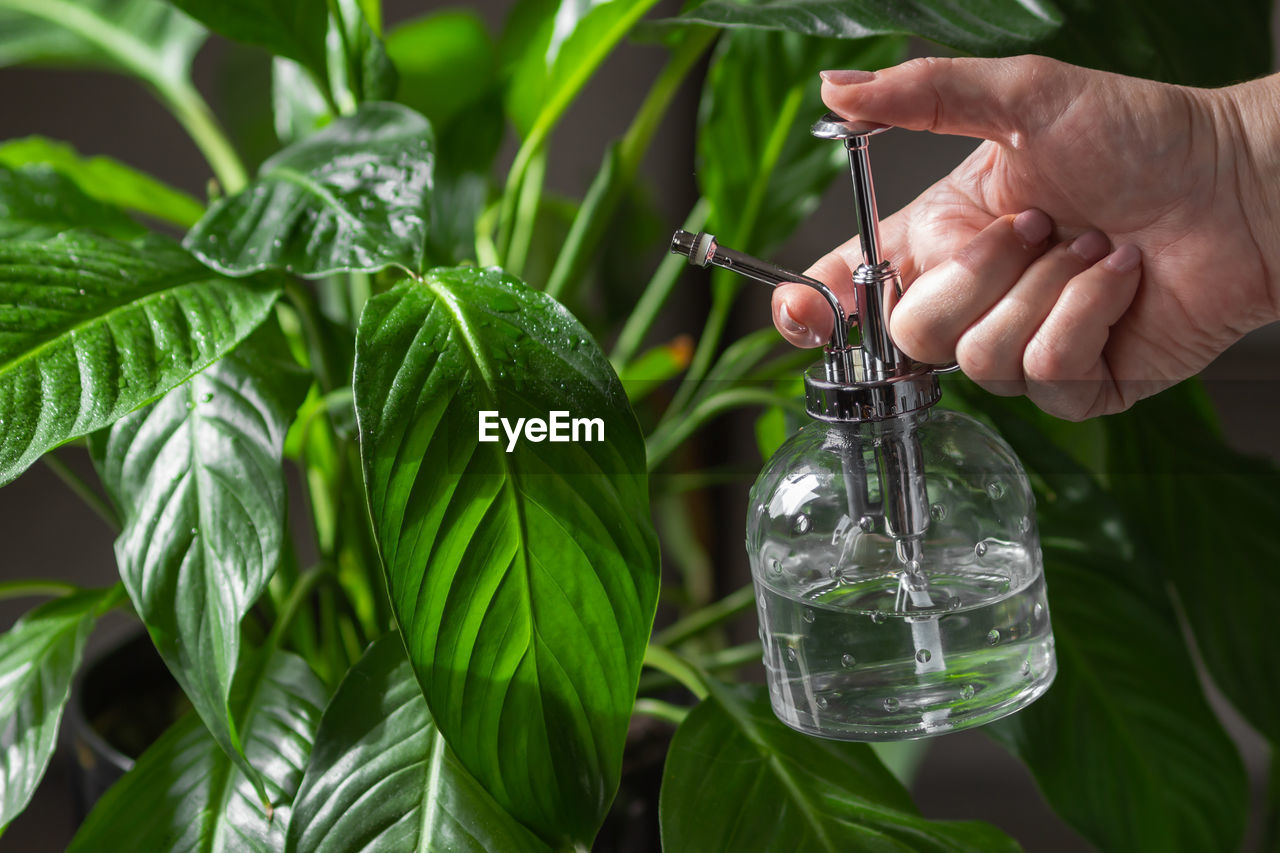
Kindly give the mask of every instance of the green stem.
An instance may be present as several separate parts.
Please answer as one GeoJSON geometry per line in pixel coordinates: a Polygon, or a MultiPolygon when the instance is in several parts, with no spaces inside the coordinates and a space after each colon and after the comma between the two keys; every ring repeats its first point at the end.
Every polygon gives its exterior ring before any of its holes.
{"type": "Polygon", "coordinates": [[[675,95],[689,72],[717,36],[717,31],[710,28],[688,29],[651,88],[619,144],[608,153],[577,214],[548,281],[546,292],[558,300],[570,284],[579,280],[588,261],[595,253],[622,198],[633,183],[640,164],[675,95]]]}
{"type": "Polygon", "coordinates": [[[678,419],[701,386],[701,382],[709,369],[718,349],[720,340],[734,306],[737,289],[726,277],[733,274],[717,269],[712,276],[712,304],[685,376],[664,415],[664,419],[678,419]]]}
{"type": "Polygon", "coordinates": [[[532,241],[541,199],[546,170],[547,158],[545,150],[540,150],[535,154],[526,171],[524,181],[520,191],[515,223],[512,232],[508,249],[505,256],[504,269],[518,277],[522,275],[532,241]]]}
{"type": "Polygon", "coordinates": [[[115,532],[119,532],[122,528],[121,520],[113,507],[85,480],[52,452],[43,455],[42,460],[71,490],[115,532]]]}
{"type": "Polygon", "coordinates": [[[769,406],[775,405],[796,406],[798,401],[780,395],[774,391],[747,387],[739,387],[711,395],[702,400],[687,414],[681,417],[664,418],[662,422],[646,440],[649,470],[653,471],[687,438],[710,419],[731,409],[752,405],[769,406]]]}
{"type": "Polygon", "coordinates": [[[682,723],[689,713],[691,709],[656,699],[642,697],[637,699],[634,708],[635,713],[666,721],[678,726],[682,723]]]}
{"type": "MultiPolygon", "coordinates": [[[[679,276],[688,261],[681,256],[669,253],[659,265],[623,327],[610,357],[615,365],[625,366],[634,358],[662,308],[672,293],[679,276]]],[[[682,226],[683,230],[696,232],[702,230],[711,212],[711,206],[707,198],[700,198],[691,210],[682,226]]]]}
{"type": "Polygon", "coordinates": [[[570,104],[617,44],[655,4],[658,0],[639,0],[604,31],[596,34],[577,57],[549,98],[541,107],[528,134],[518,149],[507,179],[500,208],[497,247],[504,264],[510,248],[518,202],[528,169],[536,156],[545,146],[550,134],[570,104]]]}
{"type": "MultiPolygon", "coordinates": [[[[788,133],[792,131],[804,97],[806,84],[793,87],[788,93],[776,117],[765,145],[746,201],[732,233],[734,248],[745,249],[749,246],[771,178],[781,158],[788,133]]],[[[730,272],[718,270],[713,279],[713,305],[683,383],[668,410],[668,414],[681,414],[712,364],[741,283],[730,272]]]]}
{"type": "Polygon", "coordinates": [[[278,646],[307,602],[310,596],[322,582],[336,579],[336,573],[330,565],[324,564],[302,574],[283,604],[280,615],[272,629],[268,642],[273,648],[278,646]]]}
{"type": "Polygon", "coordinates": [[[67,0],[6,0],[7,7],[40,18],[81,38],[97,47],[123,69],[147,82],[173,114],[202,152],[226,193],[237,192],[247,184],[247,176],[242,163],[200,94],[188,80],[186,70],[175,71],[172,60],[159,49],[143,41],[132,32],[107,22],[87,5],[67,0]]]}
{"type": "Polygon", "coordinates": [[[0,600],[28,597],[62,597],[76,592],[79,588],[72,584],[60,581],[40,579],[42,580],[21,580],[0,582],[0,600]]]}
{"type": "Polygon", "coordinates": [[[234,195],[248,184],[248,176],[244,165],[203,98],[190,82],[182,80],[176,81],[153,82],[161,99],[169,108],[202,153],[225,193],[234,195]]]}
{"type": "Polygon", "coordinates": [[[706,697],[709,691],[706,682],[706,676],[687,660],[663,647],[650,644],[645,651],[644,664],[671,677],[685,687],[700,700],[706,697]]]}
{"type": "Polygon", "coordinates": [[[672,647],[725,622],[750,609],[755,602],[753,585],[749,584],[681,619],[655,634],[652,642],[657,645],[672,647]]]}

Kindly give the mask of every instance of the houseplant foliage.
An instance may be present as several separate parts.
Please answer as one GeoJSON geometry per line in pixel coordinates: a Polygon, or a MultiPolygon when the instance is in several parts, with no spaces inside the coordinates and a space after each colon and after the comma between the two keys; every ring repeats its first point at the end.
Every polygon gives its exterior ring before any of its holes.
{"type": "MultiPolygon", "coordinates": [[[[783,243],[841,170],[837,150],[807,143],[806,124],[821,108],[814,73],[825,67],[876,67],[896,61],[913,33],[966,53],[1031,52],[1185,83],[1218,84],[1267,70],[1266,1],[1143,0],[1116,10],[1095,0],[706,3],[671,21],[653,21],[653,0],[520,0],[496,37],[468,10],[439,11],[387,29],[377,0],[226,2],[188,0],[0,0],[0,62],[84,65],[133,76],[168,107],[206,157],[216,182],[205,203],[124,164],[35,137],[0,143],[0,483],[44,459],[115,528],[119,585],[80,591],[46,578],[0,586],[0,596],[49,595],[0,640],[0,829],[24,809],[47,765],[86,638],[103,612],[122,607],[138,617],[192,705],[99,803],[72,843],[75,850],[588,850],[617,792],[629,725],[639,715],[675,724],[659,806],[668,850],[1016,850],[1016,842],[984,823],[926,821],[868,746],[812,741],[777,724],[758,688],[732,681],[759,646],[726,646],[724,625],[750,607],[749,591],[713,596],[707,561],[680,508],[688,482],[706,481],[687,445],[719,414],[767,409],[760,435],[774,441],[797,358],[777,353],[771,330],[724,341],[736,285],[720,278],[695,349],[652,340],[650,331],[680,271],[655,240],[626,311],[604,310],[591,297],[610,222],[641,204],[636,171],[678,87],[707,58],[696,146],[701,197],[685,221],[759,253],[783,243]],[[640,27],[669,54],[626,133],[600,154],[598,176],[581,201],[543,192],[556,124],[610,53],[640,27]],[[276,152],[251,173],[190,78],[190,62],[211,32],[269,51],[276,152]],[[605,423],[603,443],[479,443],[477,411],[541,418],[557,408],[605,423]],[[654,634],[661,540],[674,565],[667,587],[677,621],[654,634]],[[295,469],[309,518],[298,531],[286,528],[287,469],[295,469]],[[519,146],[509,171],[495,175],[502,109],[519,146]],[[62,460],[88,451],[99,482],[81,480],[62,460]],[[1205,38],[1203,27],[1243,21],[1227,38],[1205,38]]],[[[1036,481],[1060,665],[1058,683],[1042,700],[991,732],[1032,770],[1052,807],[1101,849],[1230,850],[1242,838],[1248,794],[1240,758],[1206,703],[1189,642],[1234,707],[1274,744],[1279,737],[1276,658],[1253,650],[1278,590],[1276,540],[1260,533],[1280,512],[1276,471],[1226,448],[1194,386],[1183,386],[1101,425],[1067,425],[954,380],[947,399],[991,421],[1019,451],[1036,481]],[[1229,528],[1234,588],[1250,595],[1224,597],[1206,571],[1229,528]],[[1199,431],[1195,446],[1154,440],[1173,419],[1199,431]]]]}

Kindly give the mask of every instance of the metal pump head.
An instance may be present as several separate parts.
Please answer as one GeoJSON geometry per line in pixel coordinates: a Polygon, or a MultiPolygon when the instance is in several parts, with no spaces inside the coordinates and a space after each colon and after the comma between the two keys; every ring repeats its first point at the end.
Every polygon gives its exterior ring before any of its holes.
{"type": "Polygon", "coordinates": [[[818,290],[830,305],[834,321],[832,337],[824,350],[822,367],[805,372],[806,406],[813,417],[829,421],[883,420],[935,404],[941,395],[934,368],[912,361],[890,340],[887,314],[902,291],[900,273],[890,262],[881,258],[876,203],[869,159],[869,137],[888,129],[882,125],[846,120],[831,112],[814,124],[811,131],[816,138],[842,140],[847,148],[854,187],[856,211],[863,261],[853,273],[854,309],[848,313],[833,292],[822,282],[718,245],[714,235],[676,231],[670,251],[687,256],[691,265],[726,268],[772,286],[795,281],[818,290]],[[861,335],[855,335],[851,324],[856,323],[861,335]]]}

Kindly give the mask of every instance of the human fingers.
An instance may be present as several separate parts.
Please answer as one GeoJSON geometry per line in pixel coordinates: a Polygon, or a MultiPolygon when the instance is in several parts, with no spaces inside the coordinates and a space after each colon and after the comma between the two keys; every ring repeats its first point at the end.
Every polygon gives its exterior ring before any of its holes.
{"type": "Polygon", "coordinates": [[[962,334],[956,346],[956,359],[964,373],[985,389],[1001,396],[1013,396],[1026,393],[1023,366],[1024,351],[1073,278],[1104,258],[1110,250],[1110,241],[1100,232],[1092,229],[1071,241],[1058,244],[1032,263],[1014,286],[962,334]]]}
{"type": "Polygon", "coordinates": [[[1017,143],[1019,136],[1056,112],[1058,100],[1063,95],[1069,96],[1074,68],[1042,57],[1024,56],[999,59],[953,58],[921,58],[875,72],[831,70],[821,72],[823,101],[834,111],[845,117],[910,129],[981,138],[1006,143],[1017,143]]]}
{"type": "Polygon", "coordinates": [[[1105,353],[1112,326],[1120,320],[1135,298],[1141,276],[1141,254],[1135,245],[1127,244],[1118,248],[1104,259],[1072,279],[1048,316],[1026,347],[1023,362],[1028,397],[1044,411],[1067,420],[1079,420],[1123,409],[1126,403],[1108,368],[1105,353]]]}
{"type": "Polygon", "coordinates": [[[815,289],[799,283],[790,283],[778,286],[773,293],[772,308],[775,327],[789,343],[802,348],[810,348],[819,346],[829,341],[834,325],[831,307],[815,289]]]}
{"type": "Polygon", "coordinates": [[[896,344],[910,357],[926,363],[948,362],[955,358],[957,345],[963,333],[1017,283],[1029,266],[1044,253],[1054,224],[1043,212],[1033,208],[1019,214],[999,217],[975,236],[965,247],[937,266],[923,273],[907,288],[890,317],[890,334],[896,344]]]}
{"type": "MultiPolygon", "coordinates": [[[[830,337],[834,324],[831,308],[825,299],[813,288],[796,282],[775,287],[772,300],[773,322],[785,339],[794,345],[804,348],[814,347],[826,342],[830,337]]],[[[855,264],[845,257],[857,244],[856,237],[821,258],[804,273],[826,284],[838,298],[848,314],[853,312],[853,303],[851,277],[855,264]]]]}

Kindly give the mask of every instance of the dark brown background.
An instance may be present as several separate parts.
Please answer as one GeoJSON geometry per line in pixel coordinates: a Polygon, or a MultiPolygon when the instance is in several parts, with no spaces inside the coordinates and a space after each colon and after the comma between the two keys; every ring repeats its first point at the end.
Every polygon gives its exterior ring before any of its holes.
{"type": "MultiPolygon", "coordinates": [[[[84,154],[109,154],[201,196],[209,172],[182,130],[137,83],[122,77],[95,73],[0,69],[0,139],[37,134],[70,141],[84,154]]],[[[978,731],[932,740],[914,788],[925,814],[936,818],[986,818],[1013,834],[1031,851],[1078,851],[1089,847],[1050,813],[1024,770],[978,731]]],[[[0,492],[0,578],[55,577],[86,585],[107,585],[115,579],[111,531],[64,490],[46,468],[39,464],[0,492]]],[[[604,143],[624,132],[633,112],[663,62],[663,52],[650,47],[627,45],[613,56],[556,133],[548,186],[579,197],[593,178],[604,143]]],[[[1280,458],[1280,326],[1251,334],[1204,373],[1231,437],[1241,449],[1280,458]]],[[[881,211],[895,210],[945,173],[973,147],[972,141],[898,132],[878,139],[874,150],[881,211]]],[[[674,226],[681,221],[696,196],[692,144],[697,88],[688,84],[664,125],[643,170],[663,217],[674,226]]],[[[35,852],[61,850],[73,834],[68,756],[60,752],[31,808],[0,839],[0,851],[35,852]]],[[[197,60],[196,81],[220,113],[241,100],[261,104],[269,89],[262,55],[214,40],[197,60]]],[[[815,216],[776,256],[784,266],[800,269],[851,234],[850,188],[838,181],[815,216]]],[[[716,493],[715,515],[726,528],[723,576],[727,582],[745,583],[747,575],[739,539],[746,489],[716,493]]],[[[1236,718],[1229,726],[1244,748],[1259,792],[1266,760],[1264,743],[1236,718]]],[[[736,325],[746,330],[768,322],[767,298],[748,289],[736,325]]],[[[684,308],[676,307],[665,321],[672,330],[696,332],[700,294],[687,294],[684,308]]],[[[388,23],[446,6],[387,0],[388,23]]],[[[115,618],[94,634],[89,655],[116,642],[129,625],[115,618]]],[[[485,0],[471,4],[497,30],[510,0],[485,0]]],[[[0,602],[0,629],[6,628],[30,602],[0,602]]],[[[242,138],[263,140],[266,128],[245,131],[242,138]]],[[[919,42],[913,52],[927,54],[931,46],[919,42]]]]}

